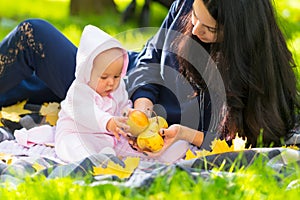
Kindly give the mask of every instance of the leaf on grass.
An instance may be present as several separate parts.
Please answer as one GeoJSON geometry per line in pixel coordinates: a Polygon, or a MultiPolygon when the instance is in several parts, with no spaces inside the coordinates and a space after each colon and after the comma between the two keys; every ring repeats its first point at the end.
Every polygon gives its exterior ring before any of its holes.
{"type": "Polygon", "coordinates": [[[212,151],[203,150],[199,151],[195,151],[195,154],[190,150],[189,149],[186,153],[185,161],[186,160],[203,157],[209,155],[224,153],[226,152],[239,151],[245,150],[247,139],[246,140],[242,139],[244,138],[238,137],[238,133],[235,138],[232,140],[232,144],[230,147],[228,144],[225,140],[216,139],[212,141],[211,146],[212,151]]]}
{"type": "Polygon", "coordinates": [[[2,108],[1,113],[1,117],[9,120],[15,122],[19,122],[20,118],[21,118],[20,115],[28,114],[32,112],[29,110],[24,109],[24,105],[25,105],[27,101],[25,100],[26,101],[19,102],[16,104],[11,106],[5,107],[2,108]]]}
{"type": "Polygon", "coordinates": [[[57,119],[58,119],[58,115],[60,108],[60,104],[56,102],[52,102],[54,103],[44,103],[41,108],[40,110],[40,114],[46,117],[46,119],[45,121],[49,123],[49,124],[53,126],[56,125],[57,119]]]}
{"type": "Polygon", "coordinates": [[[108,161],[107,167],[103,168],[102,166],[94,167],[93,168],[93,175],[103,175],[105,174],[118,176],[121,179],[130,177],[130,176],[137,167],[139,164],[139,162],[140,158],[136,157],[128,157],[124,160],[125,166],[125,168],[124,168],[118,164],[117,164],[112,161],[108,161]]]}

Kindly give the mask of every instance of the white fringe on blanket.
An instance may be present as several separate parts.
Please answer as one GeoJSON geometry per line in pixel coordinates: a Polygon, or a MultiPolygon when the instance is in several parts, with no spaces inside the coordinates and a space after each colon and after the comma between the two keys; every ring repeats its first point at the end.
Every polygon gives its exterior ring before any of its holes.
{"type": "Polygon", "coordinates": [[[16,140],[5,140],[0,143],[0,153],[1,153],[18,156],[31,156],[35,157],[36,156],[49,158],[57,160],[58,159],[59,161],[59,159],[56,154],[54,148],[49,146],[37,144],[29,148],[19,144],[16,140]]]}

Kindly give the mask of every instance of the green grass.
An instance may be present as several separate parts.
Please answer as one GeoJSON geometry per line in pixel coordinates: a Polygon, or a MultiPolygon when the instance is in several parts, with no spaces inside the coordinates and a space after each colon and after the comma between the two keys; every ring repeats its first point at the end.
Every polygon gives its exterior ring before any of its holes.
{"type": "MultiPolygon", "coordinates": [[[[281,27],[285,34],[287,39],[289,48],[292,52],[296,63],[298,67],[295,70],[297,78],[299,81],[300,79],[300,67],[299,69],[300,63],[300,1],[290,0],[278,0],[274,2],[276,6],[279,14],[280,19],[279,22],[281,26],[281,27]]],[[[298,80],[298,88],[300,89],[300,83],[298,80]]]]}
{"type": "Polygon", "coordinates": [[[298,166],[291,165],[284,171],[280,174],[266,164],[262,159],[258,158],[249,168],[236,168],[233,173],[222,172],[222,168],[215,168],[208,177],[204,178],[198,177],[193,179],[186,171],[176,170],[173,176],[169,175],[157,177],[151,185],[139,188],[133,188],[118,186],[111,184],[105,184],[90,186],[91,180],[86,178],[86,181],[73,179],[68,177],[52,179],[47,179],[43,177],[29,178],[15,188],[10,186],[8,181],[6,186],[0,188],[0,195],[1,199],[20,199],[41,200],[45,199],[49,200],[53,199],[58,200],[72,200],[119,199],[126,199],[130,200],[135,199],[201,199],[206,199],[257,200],[267,200],[298,199],[300,192],[300,188],[289,187],[291,182],[296,180],[300,180],[300,171],[298,166]]]}

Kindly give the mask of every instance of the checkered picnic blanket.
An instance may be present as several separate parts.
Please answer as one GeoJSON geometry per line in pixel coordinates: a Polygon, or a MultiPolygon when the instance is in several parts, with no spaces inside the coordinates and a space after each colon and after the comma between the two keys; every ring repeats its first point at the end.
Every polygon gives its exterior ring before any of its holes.
{"type": "Polygon", "coordinates": [[[29,176],[33,177],[42,175],[48,178],[64,177],[68,176],[76,178],[84,178],[88,177],[93,178],[92,185],[112,183],[116,185],[124,186],[134,188],[149,187],[156,177],[167,176],[171,177],[177,170],[184,170],[192,177],[198,177],[209,178],[213,168],[218,168],[222,166],[220,173],[235,173],[229,170],[234,162],[237,169],[242,166],[247,167],[254,163],[258,158],[279,173],[283,173],[287,177],[293,170],[283,170],[288,166],[294,163],[299,166],[300,162],[300,151],[289,148],[255,148],[238,152],[229,152],[188,160],[182,160],[174,164],[166,164],[145,160],[140,160],[139,164],[128,178],[121,179],[114,175],[103,174],[97,175],[92,174],[93,167],[99,166],[100,163],[92,156],[75,163],[64,163],[56,157],[52,147],[38,145],[28,148],[18,146],[15,141],[5,141],[0,143],[0,152],[2,155],[0,165],[0,185],[8,182],[16,186],[23,181],[29,176]],[[5,158],[5,155],[12,155],[8,158],[5,158]],[[15,149],[14,151],[8,149],[15,149]]]}

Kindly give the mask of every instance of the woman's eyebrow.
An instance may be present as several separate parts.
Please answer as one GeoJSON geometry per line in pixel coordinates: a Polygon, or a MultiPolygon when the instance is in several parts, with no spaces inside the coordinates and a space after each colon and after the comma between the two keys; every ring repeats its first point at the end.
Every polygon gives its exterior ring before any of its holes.
{"type": "Polygon", "coordinates": [[[196,17],[198,21],[200,21],[202,25],[208,28],[212,29],[216,29],[216,27],[209,26],[205,24],[204,25],[196,14],[194,8],[194,6],[192,6],[192,14],[196,17]]]}

